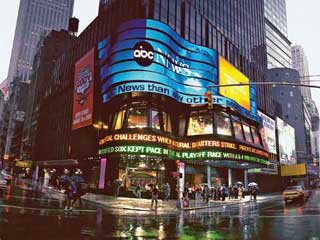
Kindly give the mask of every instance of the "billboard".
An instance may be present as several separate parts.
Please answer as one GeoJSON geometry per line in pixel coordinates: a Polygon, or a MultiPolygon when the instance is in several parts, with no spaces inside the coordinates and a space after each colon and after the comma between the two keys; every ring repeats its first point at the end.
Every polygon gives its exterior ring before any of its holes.
{"type": "Polygon", "coordinates": [[[280,164],[295,164],[297,163],[296,156],[295,133],[295,129],[287,123],[277,117],[276,121],[278,133],[279,152],[279,156],[280,164]]]}
{"type": "MultiPolygon", "coordinates": [[[[219,84],[222,85],[237,84],[244,83],[242,84],[247,84],[249,83],[249,79],[242,73],[230,63],[226,60],[223,57],[219,56],[219,80],[220,80],[219,84]]],[[[221,95],[231,99],[238,103],[241,106],[250,111],[250,89],[249,85],[245,85],[247,86],[235,86],[221,87],[219,88],[219,92],[221,95]]]]}
{"type": "MultiPolygon", "coordinates": [[[[100,72],[100,76],[102,83],[102,94],[104,103],[108,102],[114,97],[121,94],[132,92],[150,92],[165,95],[172,98],[181,103],[194,105],[201,104],[206,104],[207,100],[205,96],[209,86],[218,85],[218,78],[219,58],[217,52],[212,49],[197,45],[187,41],[171,28],[167,25],[159,21],[148,19],[136,19],[122,23],[111,37],[110,35],[106,37],[98,43],[100,72]]],[[[256,92],[254,87],[250,88],[246,93],[248,97],[240,96],[236,99],[220,95],[217,88],[211,88],[213,99],[213,104],[217,104],[231,107],[252,120],[259,121],[262,119],[257,115],[256,100],[256,92]]],[[[237,73],[235,77],[242,75],[237,73]]]]}
{"type": "Polygon", "coordinates": [[[74,84],[73,107],[73,111],[72,130],[78,129],[92,124],[93,103],[94,83],[94,48],[93,48],[79,60],[76,62],[75,67],[74,84]]]}
{"type": "Polygon", "coordinates": [[[270,153],[277,154],[276,143],[276,127],[275,122],[274,120],[263,113],[259,111],[258,110],[258,115],[260,116],[262,120],[262,124],[260,130],[260,132],[263,143],[264,148],[270,153]]]}
{"type": "Polygon", "coordinates": [[[304,164],[296,164],[292,165],[282,165],[280,170],[281,174],[281,176],[302,176],[307,174],[306,167],[306,165],[304,164]]]}

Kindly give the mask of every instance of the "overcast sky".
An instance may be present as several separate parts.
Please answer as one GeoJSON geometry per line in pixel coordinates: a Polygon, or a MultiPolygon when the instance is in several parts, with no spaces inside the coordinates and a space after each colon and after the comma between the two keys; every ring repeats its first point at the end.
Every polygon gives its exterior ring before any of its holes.
{"type": "MultiPolygon", "coordinates": [[[[320,37],[319,18],[320,0],[308,0],[304,1],[298,0],[287,0],[288,29],[289,33],[289,38],[293,44],[299,44],[303,46],[308,57],[310,68],[310,74],[315,75],[320,74],[320,37]]],[[[15,27],[19,4],[20,0],[6,0],[6,3],[1,5],[0,12],[0,78],[0,82],[6,78],[8,70],[15,27]]],[[[99,0],[75,0],[75,6],[74,15],[80,19],[80,32],[97,16],[99,0]]],[[[313,90],[313,95],[319,106],[320,106],[320,89],[313,90]]]]}
{"type": "MultiPolygon", "coordinates": [[[[0,11],[0,83],[7,77],[8,69],[11,53],[13,41],[16,22],[19,6],[20,0],[1,0],[7,2],[1,6],[0,11]]],[[[74,15],[80,19],[80,32],[97,16],[98,10],[99,0],[75,0],[74,15]]]]}

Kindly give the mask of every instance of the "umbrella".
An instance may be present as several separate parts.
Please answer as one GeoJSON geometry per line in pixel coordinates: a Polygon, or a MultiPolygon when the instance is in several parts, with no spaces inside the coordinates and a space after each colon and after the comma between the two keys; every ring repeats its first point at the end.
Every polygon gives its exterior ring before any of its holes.
{"type": "Polygon", "coordinates": [[[243,183],[239,181],[240,182],[236,182],[237,185],[243,185],[243,183]]]}
{"type": "Polygon", "coordinates": [[[247,185],[250,187],[257,186],[258,184],[254,182],[252,182],[247,185]]]}

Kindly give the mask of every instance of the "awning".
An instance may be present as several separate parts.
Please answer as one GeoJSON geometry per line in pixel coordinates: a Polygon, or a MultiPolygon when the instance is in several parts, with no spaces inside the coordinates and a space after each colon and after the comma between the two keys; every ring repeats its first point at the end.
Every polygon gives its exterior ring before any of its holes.
{"type": "Polygon", "coordinates": [[[22,168],[30,168],[32,167],[34,162],[33,161],[17,160],[15,166],[22,168]]]}
{"type": "Polygon", "coordinates": [[[54,160],[42,161],[38,161],[34,163],[35,165],[42,166],[64,166],[77,165],[79,164],[78,160],[74,159],[64,159],[60,160],[54,160]]]}

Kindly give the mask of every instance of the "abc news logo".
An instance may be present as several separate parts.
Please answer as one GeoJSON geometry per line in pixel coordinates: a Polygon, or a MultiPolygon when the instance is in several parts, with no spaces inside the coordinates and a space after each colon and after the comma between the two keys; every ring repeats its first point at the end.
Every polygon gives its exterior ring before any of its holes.
{"type": "Polygon", "coordinates": [[[154,50],[152,46],[149,43],[145,42],[138,42],[134,47],[134,58],[137,63],[142,66],[148,66],[152,64],[154,57],[154,50]]]}

